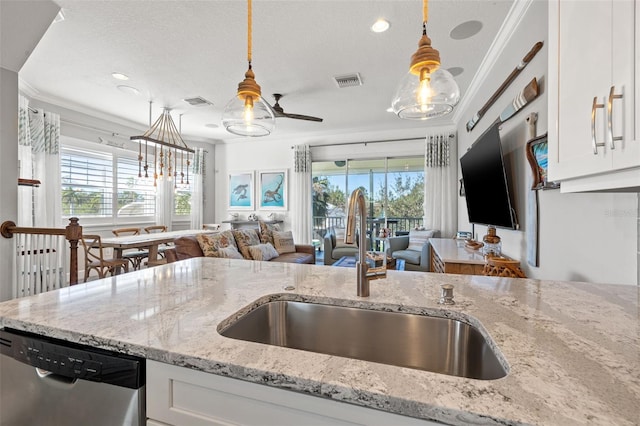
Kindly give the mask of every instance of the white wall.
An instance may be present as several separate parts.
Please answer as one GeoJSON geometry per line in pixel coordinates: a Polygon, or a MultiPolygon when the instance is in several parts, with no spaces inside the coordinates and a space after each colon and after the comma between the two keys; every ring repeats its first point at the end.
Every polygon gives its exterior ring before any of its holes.
{"type": "MultiPolygon", "coordinates": [[[[9,220],[17,223],[17,203],[18,149],[17,141],[18,137],[18,73],[0,67],[0,148],[2,152],[2,167],[0,167],[0,201],[0,223],[9,220]]],[[[13,251],[14,241],[0,236],[0,301],[7,300],[12,297],[12,285],[14,272],[13,251]]]]}
{"type": "MultiPolygon", "coordinates": [[[[538,136],[547,131],[547,96],[545,82],[547,71],[547,2],[533,1],[505,49],[495,61],[490,76],[462,114],[458,127],[459,156],[463,155],[468,148],[491,124],[504,108],[533,77],[537,77],[542,94],[509,121],[502,125],[501,136],[505,155],[513,170],[515,203],[520,229],[516,231],[499,229],[498,234],[502,239],[503,253],[521,261],[527,276],[541,279],[572,280],[607,283],[638,284],[638,195],[609,193],[561,194],[559,190],[539,191],[540,267],[534,267],[526,264],[526,247],[529,242],[526,237],[526,199],[529,189],[525,184],[526,177],[531,171],[525,157],[524,147],[528,139],[526,117],[531,112],[538,112],[538,136]],[[537,41],[544,41],[545,45],[471,132],[466,131],[465,124],[484,104],[537,41]]],[[[464,198],[460,197],[458,213],[459,229],[470,230],[464,198]]],[[[475,226],[476,237],[481,238],[486,232],[486,227],[475,226]]]]}

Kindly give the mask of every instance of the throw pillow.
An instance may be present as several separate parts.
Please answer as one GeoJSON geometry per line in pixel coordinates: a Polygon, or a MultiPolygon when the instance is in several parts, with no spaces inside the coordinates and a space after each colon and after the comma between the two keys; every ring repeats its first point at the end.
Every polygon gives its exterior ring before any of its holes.
{"type": "Polygon", "coordinates": [[[214,234],[198,234],[196,238],[205,257],[222,257],[219,252],[220,248],[231,247],[236,247],[234,236],[230,231],[227,230],[220,233],[214,234]]]}
{"type": "Polygon", "coordinates": [[[255,245],[260,244],[260,239],[258,234],[256,230],[252,229],[233,229],[232,232],[236,242],[238,248],[244,259],[252,260],[251,255],[249,251],[249,247],[255,245]]]}
{"type": "Polygon", "coordinates": [[[254,260],[261,261],[267,261],[279,256],[278,252],[276,250],[272,244],[268,243],[263,243],[265,244],[260,244],[249,247],[249,250],[254,260]]]}
{"type": "Polygon", "coordinates": [[[409,244],[407,248],[409,250],[421,251],[423,246],[428,240],[430,238],[434,237],[435,231],[433,230],[410,230],[409,235],[409,244]]]}
{"type": "Polygon", "coordinates": [[[274,244],[273,237],[273,231],[281,231],[279,224],[268,224],[260,220],[259,222],[260,230],[260,239],[262,243],[267,243],[274,244]]]}
{"type": "Polygon", "coordinates": [[[220,255],[221,258],[239,259],[243,259],[243,257],[238,250],[235,246],[231,246],[220,248],[218,251],[220,255]]]}
{"type": "Polygon", "coordinates": [[[296,251],[293,236],[291,231],[280,232],[276,231],[273,232],[274,244],[276,249],[279,254],[289,253],[293,253],[296,251]]]}

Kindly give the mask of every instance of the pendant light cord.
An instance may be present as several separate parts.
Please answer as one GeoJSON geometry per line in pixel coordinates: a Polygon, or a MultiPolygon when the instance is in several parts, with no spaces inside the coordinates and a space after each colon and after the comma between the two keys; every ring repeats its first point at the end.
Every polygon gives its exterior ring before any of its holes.
{"type": "Polygon", "coordinates": [[[428,0],[423,0],[423,35],[425,35],[427,34],[426,30],[426,26],[428,19],[428,0]]]}
{"type": "Polygon", "coordinates": [[[249,65],[249,68],[251,68],[252,56],[252,0],[248,0],[248,21],[247,19],[248,25],[248,52],[247,57],[249,65]]]}

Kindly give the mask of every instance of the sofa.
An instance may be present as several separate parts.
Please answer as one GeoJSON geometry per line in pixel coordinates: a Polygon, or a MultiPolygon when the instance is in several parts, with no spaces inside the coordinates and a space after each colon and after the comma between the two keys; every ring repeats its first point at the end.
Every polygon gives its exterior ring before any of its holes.
{"type": "MultiPolygon", "coordinates": [[[[356,243],[350,244],[344,242],[344,238],[345,228],[335,228],[331,227],[327,232],[324,237],[323,252],[324,250],[324,265],[331,265],[344,256],[356,256],[358,252],[358,246],[356,243]]],[[[369,249],[369,242],[367,238],[366,248],[369,249]]]]}
{"type": "MultiPolygon", "coordinates": [[[[177,238],[174,242],[174,247],[165,250],[165,258],[168,263],[195,257],[205,257],[201,242],[197,238],[203,239],[202,235],[212,235],[210,234],[202,234],[199,236],[186,236],[177,238]]],[[[268,261],[307,264],[315,264],[315,248],[311,245],[294,244],[295,251],[284,253],[280,253],[275,257],[267,259],[268,261]]],[[[235,235],[240,235],[229,230],[221,232],[234,240],[232,244],[238,244],[235,240],[235,235]]],[[[253,231],[260,237],[260,233],[252,229],[250,230],[242,230],[242,235],[253,231]]],[[[242,258],[250,260],[255,260],[250,256],[242,255],[236,258],[242,258]]],[[[213,257],[234,257],[232,256],[218,255],[213,257]]],[[[264,246],[266,243],[259,243],[264,246]]]]}
{"type": "Polygon", "coordinates": [[[392,258],[405,260],[405,270],[429,272],[431,259],[429,238],[436,238],[440,232],[436,230],[411,230],[408,235],[392,237],[388,238],[388,253],[392,258]]]}

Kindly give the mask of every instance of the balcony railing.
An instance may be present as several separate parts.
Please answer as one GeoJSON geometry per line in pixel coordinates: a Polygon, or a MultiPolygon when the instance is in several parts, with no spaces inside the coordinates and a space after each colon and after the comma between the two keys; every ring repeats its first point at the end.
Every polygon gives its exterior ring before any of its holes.
{"type": "MultiPolygon", "coordinates": [[[[313,238],[322,239],[329,228],[333,227],[338,228],[344,228],[346,225],[346,217],[342,216],[331,216],[327,217],[321,216],[313,216],[313,238]]],[[[423,217],[386,217],[387,228],[391,228],[391,235],[400,235],[404,233],[408,233],[409,230],[422,226],[423,222],[423,217]]],[[[379,218],[368,218],[368,228],[370,232],[379,230],[384,225],[385,219],[379,218]]]]}

